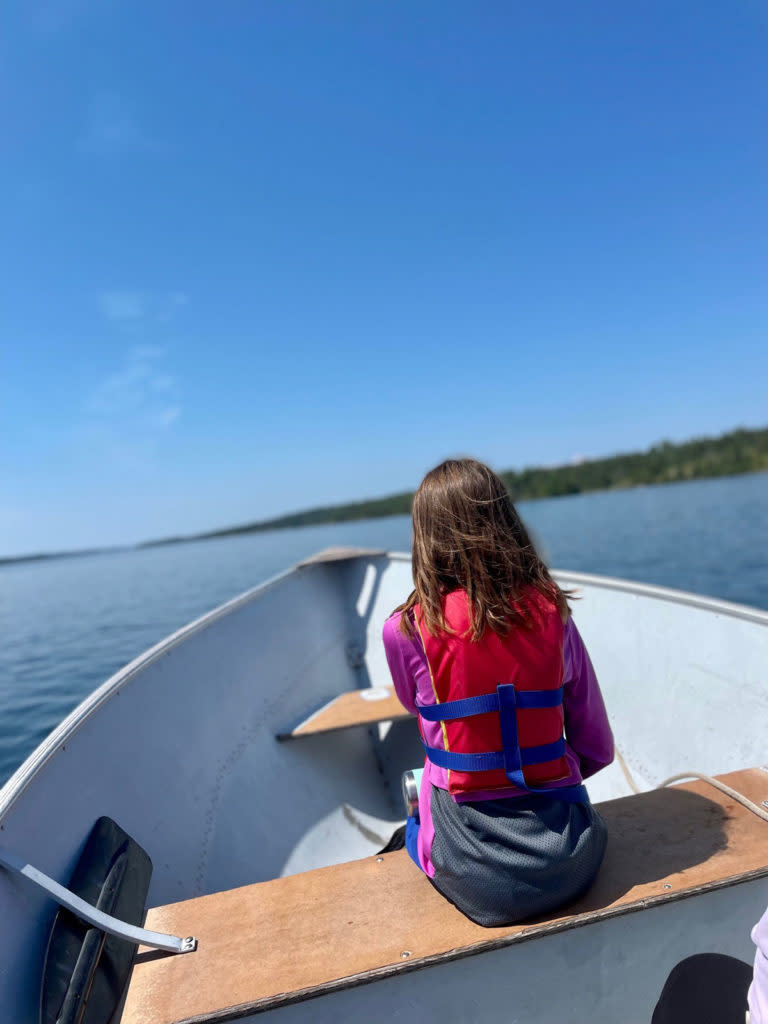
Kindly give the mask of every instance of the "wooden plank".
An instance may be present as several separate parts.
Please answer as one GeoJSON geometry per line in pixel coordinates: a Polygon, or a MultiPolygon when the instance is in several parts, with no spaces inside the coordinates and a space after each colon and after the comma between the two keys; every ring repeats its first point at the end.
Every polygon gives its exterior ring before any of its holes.
{"type": "MultiPolygon", "coordinates": [[[[151,910],[146,921],[149,928],[199,937],[198,952],[180,957],[139,956],[121,1024],[176,1024],[180,1021],[211,1024],[420,967],[486,951],[768,874],[768,825],[739,804],[701,781],[608,802],[599,806],[609,828],[609,850],[595,886],[577,904],[536,921],[510,927],[485,929],[471,922],[436,892],[403,851],[284,878],[151,910]]],[[[768,773],[752,769],[723,777],[731,786],[758,803],[768,797],[768,773]]]]}
{"type": "Polygon", "coordinates": [[[409,713],[402,707],[391,685],[350,691],[339,695],[288,732],[279,734],[277,738],[284,740],[358,726],[369,726],[375,724],[409,717],[409,713]]]}

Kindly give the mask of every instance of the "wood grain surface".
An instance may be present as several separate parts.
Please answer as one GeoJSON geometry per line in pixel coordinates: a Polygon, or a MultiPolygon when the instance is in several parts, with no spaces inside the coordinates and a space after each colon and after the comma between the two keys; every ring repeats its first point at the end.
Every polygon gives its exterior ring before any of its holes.
{"type": "MultiPolygon", "coordinates": [[[[510,927],[486,929],[471,922],[439,895],[403,851],[308,872],[150,910],[147,927],[199,938],[197,953],[176,957],[140,952],[123,1014],[123,1024],[176,1024],[180,1022],[217,1022],[377,978],[517,942],[768,874],[768,824],[728,797],[701,781],[683,785],[608,802],[599,806],[609,828],[609,850],[595,886],[577,904],[536,921],[510,927]]],[[[731,786],[758,803],[768,798],[768,774],[758,768],[722,776],[731,786]]]]}
{"type": "Polygon", "coordinates": [[[391,686],[356,690],[341,694],[297,726],[288,734],[281,735],[280,739],[285,739],[321,733],[363,725],[368,725],[410,717],[397,698],[391,686]],[[380,695],[386,691],[386,695],[373,700],[363,695],[369,694],[380,695]]]}

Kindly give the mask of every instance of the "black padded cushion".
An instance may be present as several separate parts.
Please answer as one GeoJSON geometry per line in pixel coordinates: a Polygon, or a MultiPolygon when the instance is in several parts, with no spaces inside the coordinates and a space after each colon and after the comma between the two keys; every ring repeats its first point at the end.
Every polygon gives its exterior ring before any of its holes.
{"type": "MultiPolygon", "coordinates": [[[[128,986],[136,944],[110,936],[82,922],[68,910],[60,908],[55,918],[46,953],[41,993],[40,1024],[109,1024],[128,986]]],[[[146,852],[111,819],[102,816],[94,825],[67,887],[89,903],[130,924],[141,925],[145,917],[146,902],[152,871],[152,863],[146,852]]]]}

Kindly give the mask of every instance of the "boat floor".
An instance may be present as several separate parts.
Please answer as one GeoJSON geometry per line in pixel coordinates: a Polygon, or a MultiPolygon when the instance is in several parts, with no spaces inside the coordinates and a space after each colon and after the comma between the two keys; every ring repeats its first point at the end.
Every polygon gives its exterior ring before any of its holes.
{"type": "MultiPolygon", "coordinates": [[[[198,952],[178,957],[139,952],[122,1020],[123,1024],[175,1024],[180,1021],[214,1024],[444,961],[475,954],[767,875],[768,871],[768,833],[766,823],[734,800],[701,781],[602,803],[599,807],[609,829],[608,851],[596,883],[580,902],[531,922],[499,928],[484,928],[473,923],[440,896],[402,851],[286,877],[150,910],[146,924],[153,929],[198,937],[198,952]]],[[[758,804],[768,797],[768,775],[762,769],[748,769],[722,777],[728,784],[758,804]]]]}

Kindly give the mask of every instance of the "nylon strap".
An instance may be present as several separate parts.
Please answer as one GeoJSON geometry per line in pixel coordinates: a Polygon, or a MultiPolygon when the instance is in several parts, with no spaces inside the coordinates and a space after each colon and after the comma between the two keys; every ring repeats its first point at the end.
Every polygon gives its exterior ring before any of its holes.
{"type": "MultiPolygon", "coordinates": [[[[480,714],[500,711],[500,701],[498,691],[495,692],[442,703],[435,705],[417,705],[417,709],[422,718],[429,721],[448,721],[480,714]]],[[[559,706],[563,699],[563,687],[551,690],[515,691],[516,707],[521,708],[551,708],[559,706]]]]}
{"type": "MultiPolygon", "coordinates": [[[[513,684],[504,684],[497,687],[502,744],[502,749],[504,760],[503,768],[508,778],[518,787],[528,788],[522,770],[523,764],[523,753],[520,749],[517,724],[517,711],[516,692],[513,684]]],[[[545,757],[544,760],[551,760],[555,759],[545,757]]]]}
{"type": "MultiPolygon", "coordinates": [[[[503,751],[497,751],[481,753],[464,753],[448,751],[441,748],[428,746],[425,742],[424,746],[428,757],[436,766],[451,770],[465,772],[499,770],[505,770],[505,756],[503,751]]],[[[565,755],[565,742],[562,737],[553,743],[526,748],[520,751],[520,761],[522,766],[526,767],[558,759],[565,755]]]]}

